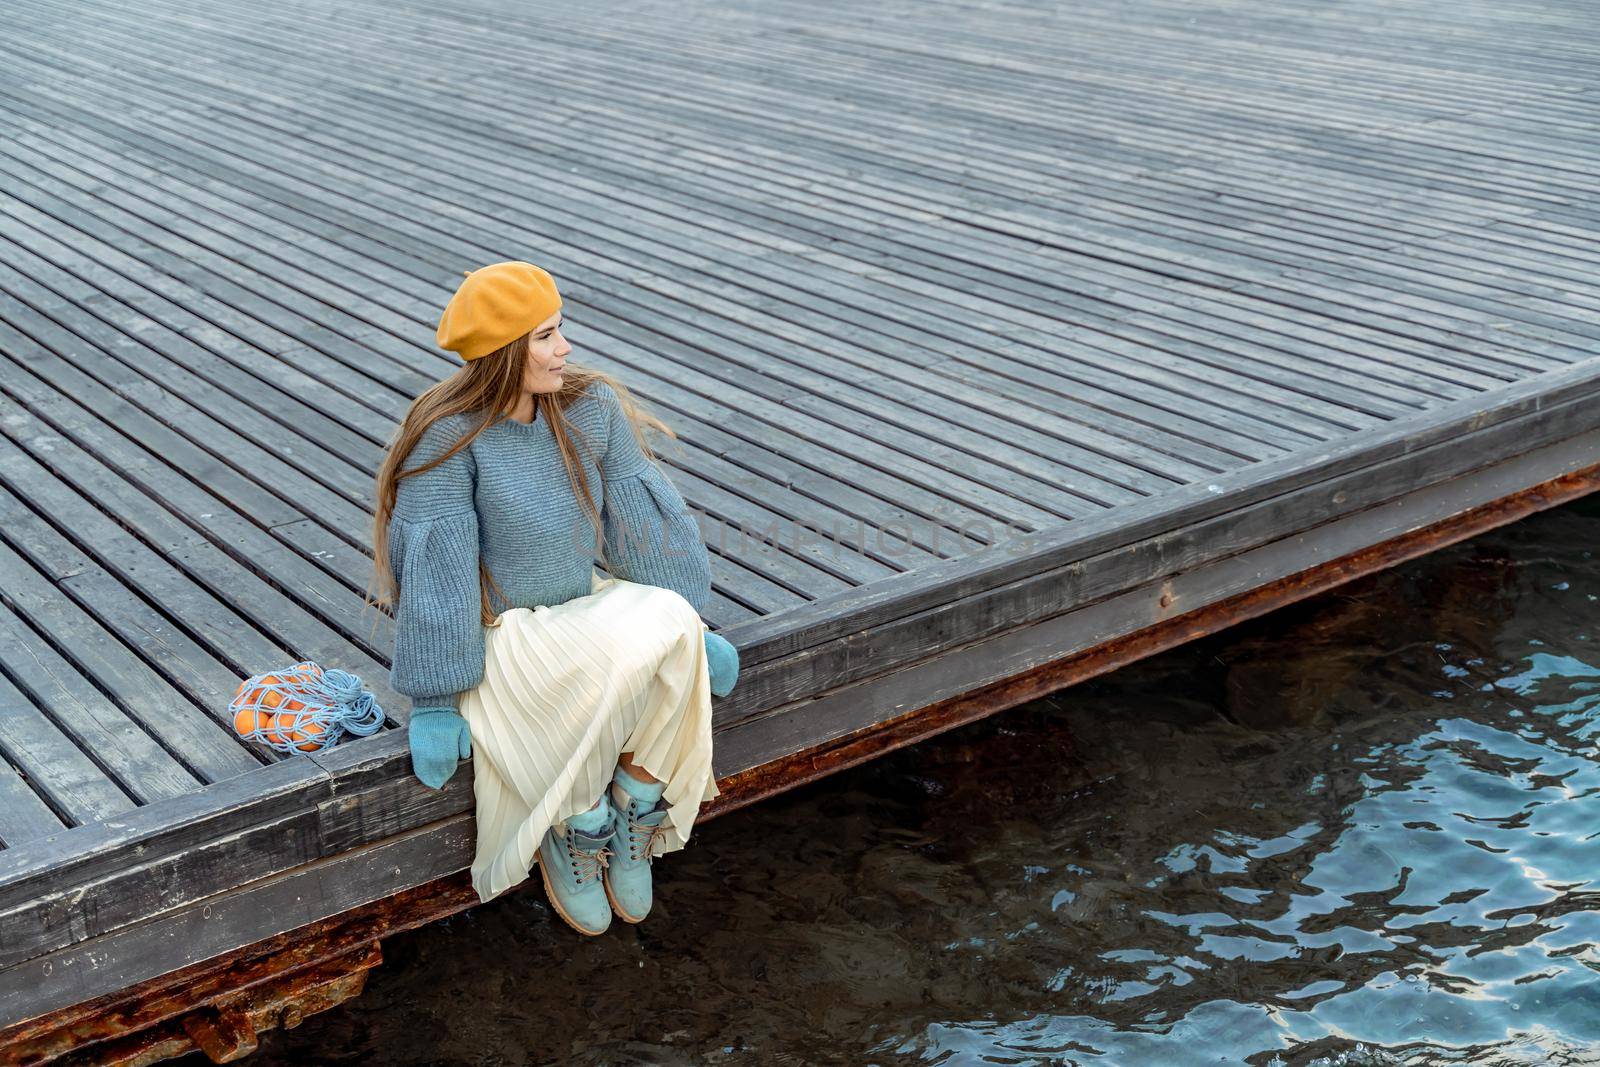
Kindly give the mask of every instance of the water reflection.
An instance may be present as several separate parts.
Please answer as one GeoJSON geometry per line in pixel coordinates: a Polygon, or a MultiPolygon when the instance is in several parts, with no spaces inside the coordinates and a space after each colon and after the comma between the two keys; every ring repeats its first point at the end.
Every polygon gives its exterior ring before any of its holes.
{"type": "Polygon", "coordinates": [[[1600,522],[1585,505],[1550,512],[702,827],[688,849],[660,865],[658,907],[645,924],[582,940],[551,918],[537,887],[385,944],[387,960],[357,1002],[265,1039],[252,1063],[557,1064],[1514,1064],[1589,1063],[1600,1037],[1600,910],[1597,906],[1600,665],[1590,638],[1600,586],[1589,547],[1600,522]]]}

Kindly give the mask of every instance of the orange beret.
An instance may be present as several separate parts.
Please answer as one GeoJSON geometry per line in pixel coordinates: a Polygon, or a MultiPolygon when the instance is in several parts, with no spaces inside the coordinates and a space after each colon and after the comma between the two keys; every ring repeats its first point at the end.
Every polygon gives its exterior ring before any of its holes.
{"type": "Polygon", "coordinates": [[[528,262],[509,261],[489,265],[469,272],[445,307],[437,329],[437,342],[443,348],[457,352],[466,362],[487,355],[522,336],[560,309],[562,302],[554,281],[547,271],[528,262]]]}

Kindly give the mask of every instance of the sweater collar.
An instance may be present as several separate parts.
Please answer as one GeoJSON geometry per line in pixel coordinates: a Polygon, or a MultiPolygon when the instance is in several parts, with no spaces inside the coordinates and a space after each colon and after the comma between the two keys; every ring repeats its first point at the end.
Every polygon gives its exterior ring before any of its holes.
{"type": "Polygon", "coordinates": [[[537,416],[530,422],[525,424],[509,416],[504,416],[496,421],[491,427],[502,427],[505,432],[521,436],[544,434],[549,419],[537,416]]]}

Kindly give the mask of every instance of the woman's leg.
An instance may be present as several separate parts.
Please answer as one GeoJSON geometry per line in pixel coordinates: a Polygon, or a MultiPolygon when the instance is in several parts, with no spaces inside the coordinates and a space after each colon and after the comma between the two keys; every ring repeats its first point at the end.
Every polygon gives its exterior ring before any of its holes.
{"type": "Polygon", "coordinates": [[[641,767],[636,765],[632,761],[633,753],[621,753],[619,766],[635,779],[643,784],[653,784],[659,781],[641,767]]]}
{"type": "MultiPolygon", "coordinates": [[[[632,753],[622,753],[619,762],[619,766],[626,770],[631,777],[644,784],[654,784],[659,781],[643,769],[632,762],[632,753]]],[[[604,797],[603,795],[587,810],[592,811],[598,808],[604,797]]]]}
{"type": "Polygon", "coordinates": [[[667,807],[663,800],[665,784],[634,763],[632,753],[621,753],[611,787],[614,816],[613,855],[604,872],[605,883],[611,906],[616,915],[631,923],[641,922],[650,910],[653,897],[650,848],[666,819],[667,807]]]}

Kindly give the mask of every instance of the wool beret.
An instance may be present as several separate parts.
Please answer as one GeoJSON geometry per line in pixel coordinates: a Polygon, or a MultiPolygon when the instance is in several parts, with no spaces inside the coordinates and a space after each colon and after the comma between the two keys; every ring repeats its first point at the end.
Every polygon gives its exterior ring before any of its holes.
{"type": "Polygon", "coordinates": [[[437,330],[437,342],[443,348],[457,352],[463,360],[469,361],[489,354],[522,336],[560,309],[562,302],[554,281],[547,270],[520,260],[492,264],[467,273],[443,311],[437,330]]]}

